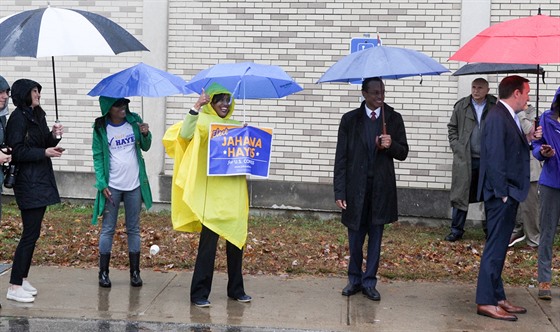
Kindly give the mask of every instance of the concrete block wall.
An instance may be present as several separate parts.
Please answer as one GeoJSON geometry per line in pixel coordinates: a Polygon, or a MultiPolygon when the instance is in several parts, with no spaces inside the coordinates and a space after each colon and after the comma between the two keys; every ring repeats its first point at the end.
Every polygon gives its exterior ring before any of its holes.
{"type": "MultiPolygon", "coordinates": [[[[327,0],[190,1],[180,0],[140,1],[51,1],[52,6],[84,9],[103,15],[118,23],[144,43],[152,51],[124,53],[116,56],[64,57],[56,59],[59,116],[66,128],[63,144],[67,149],[65,157],[53,160],[63,195],[93,198],[93,183],[84,183],[93,171],[91,157],[91,123],[99,114],[97,99],[85,94],[104,77],[142,61],[180,76],[188,80],[201,70],[217,63],[250,61],[280,66],[305,88],[302,92],[277,100],[238,100],[235,118],[257,126],[274,127],[274,143],[270,178],[266,180],[251,179],[252,207],[334,210],[332,202],[332,173],[338,123],[342,114],[358,106],[360,101],[360,86],[337,83],[315,84],[321,75],[336,61],[348,54],[351,38],[375,37],[378,33],[384,45],[415,49],[437,60],[453,72],[463,64],[447,60],[465,41],[491,24],[519,17],[534,15],[540,5],[544,14],[560,17],[560,7],[556,0],[461,0],[443,1],[421,0],[327,0]],[[80,180],[80,190],[73,189],[72,179],[80,180]]],[[[455,100],[470,93],[470,83],[475,76],[455,77],[448,74],[438,76],[412,77],[399,80],[386,80],[386,101],[403,115],[410,147],[408,160],[397,163],[398,188],[406,198],[400,204],[402,214],[445,218],[450,214],[447,196],[450,185],[452,156],[447,142],[447,125],[455,100]]],[[[167,127],[180,120],[196,100],[196,95],[152,99],[133,97],[131,107],[149,122],[156,143],[167,127]]],[[[20,77],[35,79],[43,84],[42,102],[52,125],[54,118],[51,59],[0,58],[0,72],[11,82],[20,77]]],[[[161,145],[155,144],[145,156],[156,202],[168,202],[172,161],[165,157],[161,145]]],[[[543,65],[547,73],[545,83],[540,85],[540,110],[547,109],[560,82],[559,65],[543,65]]],[[[44,1],[2,0],[0,17],[45,5],[44,1]]],[[[503,75],[487,75],[493,92],[503,75]]]]}

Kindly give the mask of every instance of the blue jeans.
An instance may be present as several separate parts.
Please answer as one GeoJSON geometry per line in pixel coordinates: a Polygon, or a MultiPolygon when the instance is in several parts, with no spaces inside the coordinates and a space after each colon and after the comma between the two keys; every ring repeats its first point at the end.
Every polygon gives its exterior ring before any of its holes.
{"type": "Polygon", "coordinates": [[[560,207],[558,203],[560,198],[560,190],[555,188],[550,187],[543,185],[539,185],[540,195],[540,237],[538,249],[538,282],[550,282],[552,279],[552,266],[554,239],[555,237],[560,218],[560,207]]]}
{"type": "Polygon", "coordinates": [[[114,235],[117,221],[120,202],[124,202],[125,216],[125,221],[128,245],[129,252],[140,252],[140,231],[139,227],[140,221],[140,215],[142,203],[141,191],[139,187],[131,191],[122,191],[109,187],[111,193],[112,202],[106,199],[105,208],[103,214],[102,226],[99,243],[99,254],[106,254],[111,253],[114,235]]]}

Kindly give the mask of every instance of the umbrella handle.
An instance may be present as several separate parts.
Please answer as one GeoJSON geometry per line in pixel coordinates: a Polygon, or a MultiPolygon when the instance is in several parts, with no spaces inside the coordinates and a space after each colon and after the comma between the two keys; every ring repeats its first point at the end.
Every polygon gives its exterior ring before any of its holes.
{"type": "MultiPolygon", "coordinates": [[[[384,113],[384,104],[382,104],[381,109],[382,130],[382,135],[387,135],[387,131],[384,113]]],[[[382,150],[386,148],[381,145],[381,138],[379,135],[376,140],[376,144],[378,149],[382,150]]]]}
{"type": "Polygon", "coordinates": [[[540,120],[539,116],[537,115],[534,121],[534,130],[536,130],[538,128],[540,120]]]}

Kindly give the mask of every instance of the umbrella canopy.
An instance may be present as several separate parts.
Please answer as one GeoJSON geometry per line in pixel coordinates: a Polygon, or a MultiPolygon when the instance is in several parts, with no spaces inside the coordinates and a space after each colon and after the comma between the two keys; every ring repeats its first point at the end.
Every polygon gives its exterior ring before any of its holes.
{"type": "MultiPolygon", "coordinates": [[[[515,63],[536,64],[539,71],[540,64],[560,62],[560,18],[541,15],[540,10],[538,15],[511,20],[496,24],[484,30],[471,39],[448,59],[453,60],[469,62],[504,63],[515,63]]],[[[536,110],[538,119],[539,99],[539,82],[537,78],[536,101],[536,110]]]]}
{"type": "Polygon", "coordinates": [[[464,45],[448,59],[469,62],[476,62],[542,64],[560,62],[560,18],[540,14],[530,17],[515,19],[496,24],[482,31],[464,45]]]}
{"type": "Polygon", "coordinates": [[[101,15],[81,10],[48,7],[17,13],[0,19],[0,57],[22,56],[31,57],[93,55],[113,55],[129,51],[145,51],[149,50],[133,36],[117,24],[101,15]]]}
{"type": "Polygon", "coordinates": [[[449,72],[449,70],[431,58],[417,51],[404,48],[381,46],[376,46],[352,53],[339,60],[327,70],[317,83],[330,82],[350,82],[370,77],[378,77],[388,79],[396,79],[413,76],[430,75],[438,75],[442,73],[449,72]]]}
{"type": "Polygon", "coordinates": [[[218,83],[228,89],[236,99],[255,99],[280,98],[303,90],[283,69],[277,66],[258,64],[251,62],[244,62],[242,63],[233,63],[217,64],[200,72],[191,79],[187,84],[187,88],[199,94],[214,82],[218,83]]]}
{"type": "Polygon", "coordinates": [[[16,56],[33,57],[39,57],[50,56],[52,60],[56,118],[58,119],[56,80],[54,56],[87,55],[113,55],[130,51],[145,51],[149,50],[133,36],[117,24],[103,16],[86,11],[70,9],[56,8],[50,7],[21,12],[0,19],[0,57],[12,57],[16,56]]]}
{"type": "Polygon", "coordinates": [[[188,94],[193,92],[186,88],[186,81],[180,77],[162,70],[156,68],[143,63],[141,63],[123,70],[109,76],[101,80],[88,94],[91,96],[104,96],[117,98],[134,96],[153,97],[161,97],[179,94],[188,94]]]}
{"type": "Polygon", "coordinates": [[[544,71],[542,67],[537,68],[537,65],[527,64],[513,64],[491,63],[470,63],[463,66],[456,71],[451,75],[456,76],[468,75],[483,74],[498,74],[521,73],[539,73],[544,74],[544,71]]]}

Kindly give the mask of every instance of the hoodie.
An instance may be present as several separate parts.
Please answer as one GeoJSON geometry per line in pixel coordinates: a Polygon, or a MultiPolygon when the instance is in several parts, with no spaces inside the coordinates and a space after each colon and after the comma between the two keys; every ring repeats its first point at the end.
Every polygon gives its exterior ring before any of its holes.
{"type": "MultiPolygon", "coordinates": [[[[106,202],[103,190],[108,187],[110,170],[110,155],[106,128],[108,114],[112,106],[117,102],[124,101],[128,104],[129,100],[122,98],[113,98],[103,96],[99,98],[100,108],[102,116],[96,119],[93,126],[93,137],[92,146],[94,166],[96,181],[94,185],[97,191],[93,209],[92,224],[97,224],[98,217],[102,215],[106,202]]],[[[138,124],[143,122],[139,115],[130,111],[127,104],[125,121],[131,124],[134,132],[136,147],[136,152],[139,169],[139,177],[142,199],[145,205],[146,209],[150,209],[152,205],[152,196],[144,161],[142,151],[148,151],[151,146],[152,136],[150,132],[145,136],[141,134],[138,124]]]]}
{"type": "MultiPolygon", "coordinates": [[[[8,105],[8,98],[4,106],[4,107],[0,109],[0,146],[4,145],[5,141],[5,133],[6,133],[5,129],[7,124],[7,115],[9,114],[8,105]]],[[[9,94],[10,87],[8,83],[4,77],[0,76],[0,91],[7,91],[9,94]]],[[[0,170],[0,194],[2,191],[2,185],[4,178],[4,172],[0,170]]],[[[0,207],[0,220],[1,218],[1,205],[0,207]]]]}
{"type": "MultiPolygon", "coordinates": [[[[0,109],[0,144],[1,146],[4,142],[5,138],[5,130],[7,119],[8,118],[6,118],[9,113],[8,106],[8,100],[6,100],[4,107],[0,109]]],[[[7,91],[9,94],[10,88],[10,87],[8,83],[4,77],[0,76],[0,91],[7,91]]],[[[0,172],[0,182],[3,176],[2,172],[0,172]]],[[[1,189],[0,187],[0,191],[1,193],[1,189]]]]}
{"type": "Polygon", "coordinates": [[[14,82],[11,88],[12,100],[16,108],[10,115],[6,128],[6,142],[12,149],[12,163],[16,163],[18,170],[15,184],[13,188],[18,207],[22,210],[38,208],[59,203],[60,199],[52,166],[51,158],[45,156],[45,150],[58,144],[59,140],[54,138],[47,124],[46,114],[40,106],[31,107],[30,102],[31,90],[36,87],[41,90],[41,84],[28,79],[21,79],[14,82]]]}
{"type": "Polygon", "coordinates": [[[560,86],[556,92],[550,109],[544,112],[541,117],[539,125],[542,126],[543,136],[541,139],[537,140],[532,143],[532,152],[534,157],[540,161],[544,161],[541,173],[539,180],[539,184],[558,189],[560,189],[560,123],[558,119],[560,111],[560,86]],[[554,156],[546,158],[540,154],[540,149],[543,144],[549,144],[556,152],[554,156]]]}

